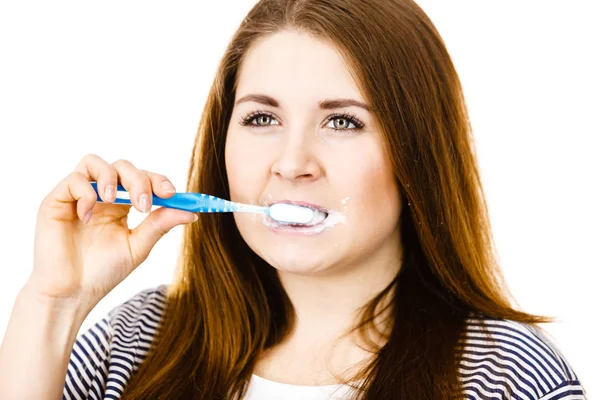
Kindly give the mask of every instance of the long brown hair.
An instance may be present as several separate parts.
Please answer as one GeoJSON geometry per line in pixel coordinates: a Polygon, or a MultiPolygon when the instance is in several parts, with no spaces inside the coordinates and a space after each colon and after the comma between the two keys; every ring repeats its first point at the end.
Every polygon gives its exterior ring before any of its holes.
{"type": "MultiPolygon", "coordinates": [[[[404,201],[400,223],[404,258],[398,276],[379,296],[366,305],[359,328],[365,332],[373,327],[377,309],[388,293],[391,297],[391,329],[384,344],[360,373],[363,399],[449,399],[459,390],[456,354],[460,352],[459,337],[470,313],[530,323],[549,322],[548,318],[528,314],[515,309],[499,271],[460,81],[441,37],[426,14],[411,0],[260,0],[241,23],[222,59],[202,116],[188,174],[188,191],[208,193],[228,199],[229,192],[224,163],[225,138],[234,102],[237,78],[243,57],[256,39],[286,29],[297,29],[334,44],[343,55],[377,121],[404,201]]],[[[170,288],[161,325],[150,352],[125,390],[123,399],[241,399],[260,353],[282,341],[294,322],[292,306],[273,269],[249,249],[241,237],[230,214],[206,214],[196,223],[185,227],[183,244],[176,277],[170,288]]]]}

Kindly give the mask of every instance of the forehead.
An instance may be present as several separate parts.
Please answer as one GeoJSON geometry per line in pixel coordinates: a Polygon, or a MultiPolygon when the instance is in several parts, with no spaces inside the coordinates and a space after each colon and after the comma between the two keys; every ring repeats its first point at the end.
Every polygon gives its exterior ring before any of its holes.
{"type": "Polygon", "coordinates": [[[262,93],[276,97],[283,102],[296,100],[314,103],[327,98],[345,97],[363,100],[360,92],[344,59],[333,44],[314,37],[306,33],[292,30],[286,30],[263,37],[256,41],[250,48],[244,58],[239,73],[236,98],[249,93],[262,93]]]}

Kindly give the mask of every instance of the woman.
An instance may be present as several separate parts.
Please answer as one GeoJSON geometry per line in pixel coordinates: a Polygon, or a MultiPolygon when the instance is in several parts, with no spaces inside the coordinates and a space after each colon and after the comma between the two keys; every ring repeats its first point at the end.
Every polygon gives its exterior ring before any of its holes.
{"type": "Polygon", "coordinates": [[[491,235],[459,80],[443,43],[429,19],[415,3],[405,0],[262,0],[248,14],[228,47],[206,104],[192,156],[187,191],[208,193],[241,202],[268,205],[286,200],[327,212],[328,218],[314,227],[290,227],[250,214],[193,214],[169,209],[156,209],[132,232],[127,227],[128,207],[111,204],[118,181],[130,192],[136,209],[150,211],[150,193],[169,198],[175,191],[166,176],[139,170],[125,160],[110,164],[94,154],[87,157],[41,204],[36,235],[34,272],[17,298],[0,355],[0,393],[2,398],[71,399],[441,399],[454,398],[581,399],[585,393],[570,365],[533,324],[550,320],[513,309],[495,263],[491,235]],[[76,333],[90,310],[143,261],[163,234],[177,224],[187,224],[175,282],[139,293],[76,340],[76,333]],[[90,181],[98,181],[102,203],[98,205],[90,181]]]}

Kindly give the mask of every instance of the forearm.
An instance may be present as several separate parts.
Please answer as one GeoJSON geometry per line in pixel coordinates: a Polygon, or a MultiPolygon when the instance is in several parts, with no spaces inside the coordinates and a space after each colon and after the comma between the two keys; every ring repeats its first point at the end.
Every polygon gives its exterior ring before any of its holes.
{"type": "Polygon", "coordinates": [[[17,296],[0,350],[0,398],[9,400],[42,399],[54,400],[61,399],[69,358],[79,329],[87,313],[71,301],[50,301],[38,298],[24,288],[17,296]]]}

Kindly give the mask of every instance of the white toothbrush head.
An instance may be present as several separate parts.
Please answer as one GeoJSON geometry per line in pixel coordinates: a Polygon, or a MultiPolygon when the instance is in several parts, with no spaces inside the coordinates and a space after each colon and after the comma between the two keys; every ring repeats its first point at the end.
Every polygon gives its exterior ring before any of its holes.
{"type": "Polygon", "coordinates": [[[287,224],[307,224],[313,221],[318,211],[310,208],[292,204],[282,203],[277,203],[270,206],[268,212],[270,217],[280,223],[287,224]]]}

